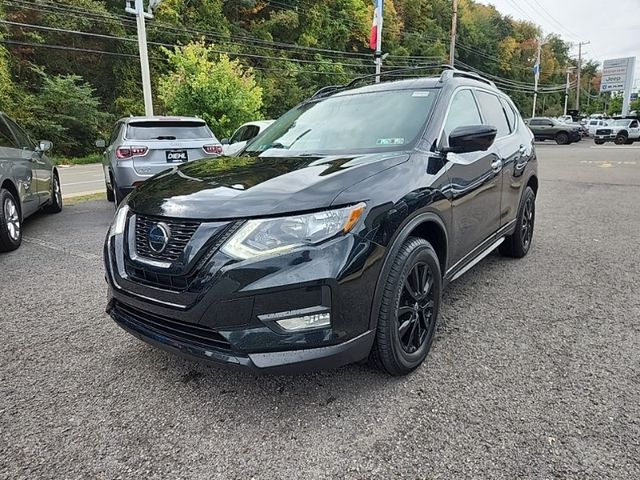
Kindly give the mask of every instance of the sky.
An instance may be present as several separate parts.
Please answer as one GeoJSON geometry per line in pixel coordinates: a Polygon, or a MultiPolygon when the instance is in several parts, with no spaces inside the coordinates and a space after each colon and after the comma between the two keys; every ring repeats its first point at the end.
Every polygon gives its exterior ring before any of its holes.
{"type": "MultiPolygon", "coordinates": [[[[556,33],[566,41],[577,43],[591,41],[589,45],[582,46],[584,57],[602,62],[607,59],[636,56],[635,89],[640,88],[640,0],[477,0],[481,3],[494,5],[499,12],[523,20],[532,21],[541,26],[545,34],[556,33]]],[[[576,45],[571,52],[577,57],[578,50],[576,45]]]]}

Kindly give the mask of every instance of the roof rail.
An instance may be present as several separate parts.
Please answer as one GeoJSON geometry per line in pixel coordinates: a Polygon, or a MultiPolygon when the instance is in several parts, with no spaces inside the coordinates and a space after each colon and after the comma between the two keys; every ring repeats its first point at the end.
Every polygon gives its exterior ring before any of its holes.
{"type": "Polygon", "coordinates": [[[456,77],[461,77],[473,79],[487,84],[495,88],[496,86],[494,82],[490,80],[483,77],[477,73],[460,70],[456,68],[449,65],[446,65],[442,67],[444,71],[442,73],[440,77],[440,83],[443,83],[447,81],[451,80],[456,77]]]}

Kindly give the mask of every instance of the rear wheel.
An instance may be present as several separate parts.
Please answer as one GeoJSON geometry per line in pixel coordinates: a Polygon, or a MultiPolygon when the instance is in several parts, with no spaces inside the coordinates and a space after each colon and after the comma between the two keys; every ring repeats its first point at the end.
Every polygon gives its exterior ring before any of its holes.
{"type": "Polygon", "coordinates": [[[60,213],[63,207],[63,202],[62,195],[59,178],[57,174],[54,174],[52,182],[51,202],[42,209],[47,213],[60,213]]]}
{"type": "Polygon", "coordinates": [[[564,145],[568,144],[570,140],[568,134],[564,132],[561,132],[557,134],[555,138],[558,145],[564,145]]]}
{"type": "Polygon", "coordinates": [[[628,141],[628,137],[626,134],[622,133],[621,133],[617,135],[615,139],[615,144],[618,145],[623,145],[628,141]]]}
{"type": "Polygon", "coordinates": [[[405,375],[417,368],[425,359],[431,347],[436,327],[442,288],[442,281],[439,261],[437,255],[429,242],[420,238],[410,237],[402,246],[396,256],[384,282],[382,299],[379,314],[375,342],[370,355],[370,361],[374,366],[387,372],[392,375],[405,375]]]}
{"type": "Polygon", "coordinates": [[[3,188],[0,191],[0,252],[6,252],[14,250],[20,246],[22,238],[21,217],[18,203],[15,197],[7,190],[3,188]]]}
{"type": "MultiPolygon", "coordinates": [[[[105,179],[105,183],[106,195],[107,201],[111,202],[115,202],[115,197],[113,188],[110,188],[105,179]]],[[[111,179],[111,183],[112,187],[114,185],[112,176],[111,179]]]]}
{"type": "Polygon", "coordinates": [[[535,221],[535,193],[531,187],[527,187],[524,193],[517,219],[515,232],[510,236],[500,245],[499,250],[502,255],[510,257],[519,258],[526,256],[531,246],[534,231],[535,221]]]}
{"type": "Polygon", "coordinates": [[[605,142],[601,140],[594,140],[595,144],[598,145],[603,145],[605,142]]]}

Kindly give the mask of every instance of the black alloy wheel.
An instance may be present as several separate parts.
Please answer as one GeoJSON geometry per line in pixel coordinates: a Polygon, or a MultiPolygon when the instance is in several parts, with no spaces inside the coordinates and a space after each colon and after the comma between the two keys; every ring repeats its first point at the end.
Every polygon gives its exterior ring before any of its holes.
{"type": "Polygon", "coordinates": [[[115,196],[113,188],[113,177],[110,177],[112,186],[111,189],[105,180],[106,198],[108,202],[114,202],[115,200],[115,196]]]}
{"type": "Polygon", "coordinates": [[[505,256],[519,258],[526,256],[532,244],[535,224],[535,193],[531,187],[527,187],[524,193],[516,223],[516,228],[514,233],[506,238],[499,248],[500,253],[505,256]]]}
{"type": "Polygon", "coordinates": [[[22,239],[22,231],[21,216],[18,202],[12,194],[7,189],[0,189],[0,252],[6,252],[14,250],[20,246],[22,239]]]}
{"type": "Polygon", "coordinates": [[[52,181],[51,202],[43,209],[47,213],[57,213],[61,212],[63,205],[62,193],[59,178],[56,172],[53,176],[52,181]]]}
{"type": "Polygon", "coordinates": [[[384,288],[378,318],[376,338],[369,360],[375,367],[394,375],[404,375],[416,369],[425,359],[431,347],[436,328],[442,288],[441,270],[437,255],[430,243],[421,238],[410,237],[400,248],[394,259],[386,278],[382,279],[384,288]]]}
{"type": "Polygon", "coordinates": [[[628,136],[622,133],[618,135],[617,135],[615,139],[615,144],[618,145],[624,145],[628,140],[628,136]]]}
{"type": "Polygon", "coordinates": [[[561,132],[556,135],[556,141],[558,145],[565,145],[570,143],[569,135],[563,132],[561,132]]]}

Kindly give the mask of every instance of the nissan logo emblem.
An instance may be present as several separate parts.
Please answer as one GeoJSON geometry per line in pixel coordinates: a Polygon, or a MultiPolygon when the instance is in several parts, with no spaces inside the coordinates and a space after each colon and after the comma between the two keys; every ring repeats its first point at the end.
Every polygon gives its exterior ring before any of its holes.
{"type": "Polygon", "coordinates": [[[166,248],[169,242],[171,235],[170,229],[167,224],[160,222],[151,227],[148,233],[148,242],[149,246],[153,252],[158,253],[162,253],[166,248]]]}

